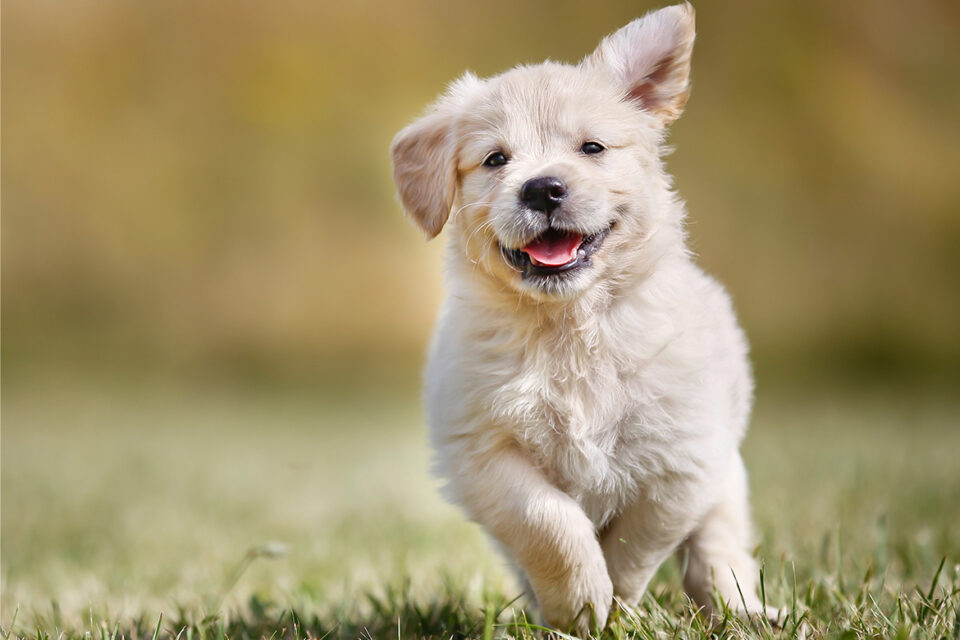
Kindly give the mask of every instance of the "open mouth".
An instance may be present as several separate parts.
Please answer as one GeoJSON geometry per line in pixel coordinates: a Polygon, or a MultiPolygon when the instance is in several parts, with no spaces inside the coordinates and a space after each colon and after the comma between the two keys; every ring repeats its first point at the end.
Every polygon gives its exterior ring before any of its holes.
{"type": "Polygon", "coordinates": [[[575,232],[550,228],[538,236],[522,248],[508,249],[501,247],[501,251],[508,263],[520,271],[525,277],[533,275],[548,276],[563,273],[589,265],[591,256],[597,251],[612,228],[612,224],[603,230],[588,236],[575,232]]]}

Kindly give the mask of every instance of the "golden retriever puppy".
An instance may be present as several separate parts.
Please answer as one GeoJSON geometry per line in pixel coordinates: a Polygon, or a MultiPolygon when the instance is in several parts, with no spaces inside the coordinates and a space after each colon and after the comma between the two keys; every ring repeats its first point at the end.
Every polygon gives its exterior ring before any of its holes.
{"type": "Polygon", "coordinates": [[[739,450],[751,409],[752,381],[745,340],[724,288],[695,265],[685,245],[684,205],[673,191],[661,157],[667,126],[679,116],[687,99],[694,30],[694,9],[687,3],[647,14],[603,40],[595,51],[575,66],[552,62],[516,68],[485,80],[466,73],[418,120],[397,134],[392,146],[395,182],[405,210],[430,238],[447,226],[446,276],[449,292],[442,308],[425,375],[425,398],[437,470],[448,482],[448,495],[493,536],[516,567],[548,624],[585,633],[593,622],[603,626],[615,598],[627,605],[637,604],[658,566],[682,544],[690,554],[684,583],[691,597],[710,611],[713,590],[731,608],[759,612],[757,565],[749,553],[751,534],[746,476],[739,450]]]}

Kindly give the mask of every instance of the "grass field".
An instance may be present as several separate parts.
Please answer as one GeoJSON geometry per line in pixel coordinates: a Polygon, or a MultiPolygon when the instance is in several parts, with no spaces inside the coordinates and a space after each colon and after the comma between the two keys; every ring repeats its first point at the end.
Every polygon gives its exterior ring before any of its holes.
{"type": "MultiPolygon", "coordinates": [[[[394,638],[528,637],[538,633],[510,578],[478,529],[441,501],[427,469],[429,459],[415,388],[340,392],[273,391],[205,385],[135,384],[128,381],[50,377],[4,386],[2,448],[2,636],[36,638],[394,638]]],[[[789,612],[782,629],[731,618],[710,630],[679,589],[679,562],[667,563],[636,612],[619,614],[603,637],[674,638],[724,637],[957,638],[960,634],[960,398],[943,394],[843,391],[766,392],[761,385],[758,407],[745,450],[752,483],[766,600],[789,612]]]]}

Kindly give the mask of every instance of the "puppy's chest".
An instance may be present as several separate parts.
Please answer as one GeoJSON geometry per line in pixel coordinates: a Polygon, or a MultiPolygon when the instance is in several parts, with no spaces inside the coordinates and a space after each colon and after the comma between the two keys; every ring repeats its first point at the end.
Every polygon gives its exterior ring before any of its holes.
{"type": "Polygon", "coordinates": [[[636,491],[658,464],[649,464],[660,446],[644,415],[644,403],[636,400],[637,381],[611,364],[592,362],[589,367],[578,367],[576,363],[553,359],[554,367],[537,366],[536,361],[523,362],[515,376],[502,378],[490,405],[500,414],[498,422],[509,426],[513,438],[553,483],[582,503],[595,521],[602,520],[622,506],[622,502],[636,491]]]}

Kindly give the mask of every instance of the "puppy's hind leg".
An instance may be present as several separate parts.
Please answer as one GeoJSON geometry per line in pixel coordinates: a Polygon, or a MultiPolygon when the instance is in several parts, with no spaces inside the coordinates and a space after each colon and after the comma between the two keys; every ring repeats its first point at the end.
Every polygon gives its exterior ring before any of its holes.
{"type": "Polygon", "coordinates": [[[765,610],[758,596],[759,572],[756,562],[749,552],[752,541],[746,473],[738,452],[731,463],[729,474],[719,500],[684,543],[689,558],[684,583],[687,593],[709,614],[715,609],[711,595],[715,587],[721,600],[732,610],[753,615],[764,615],[774,623],[778,617],[778,610],[768,606],[765,610]]]}

